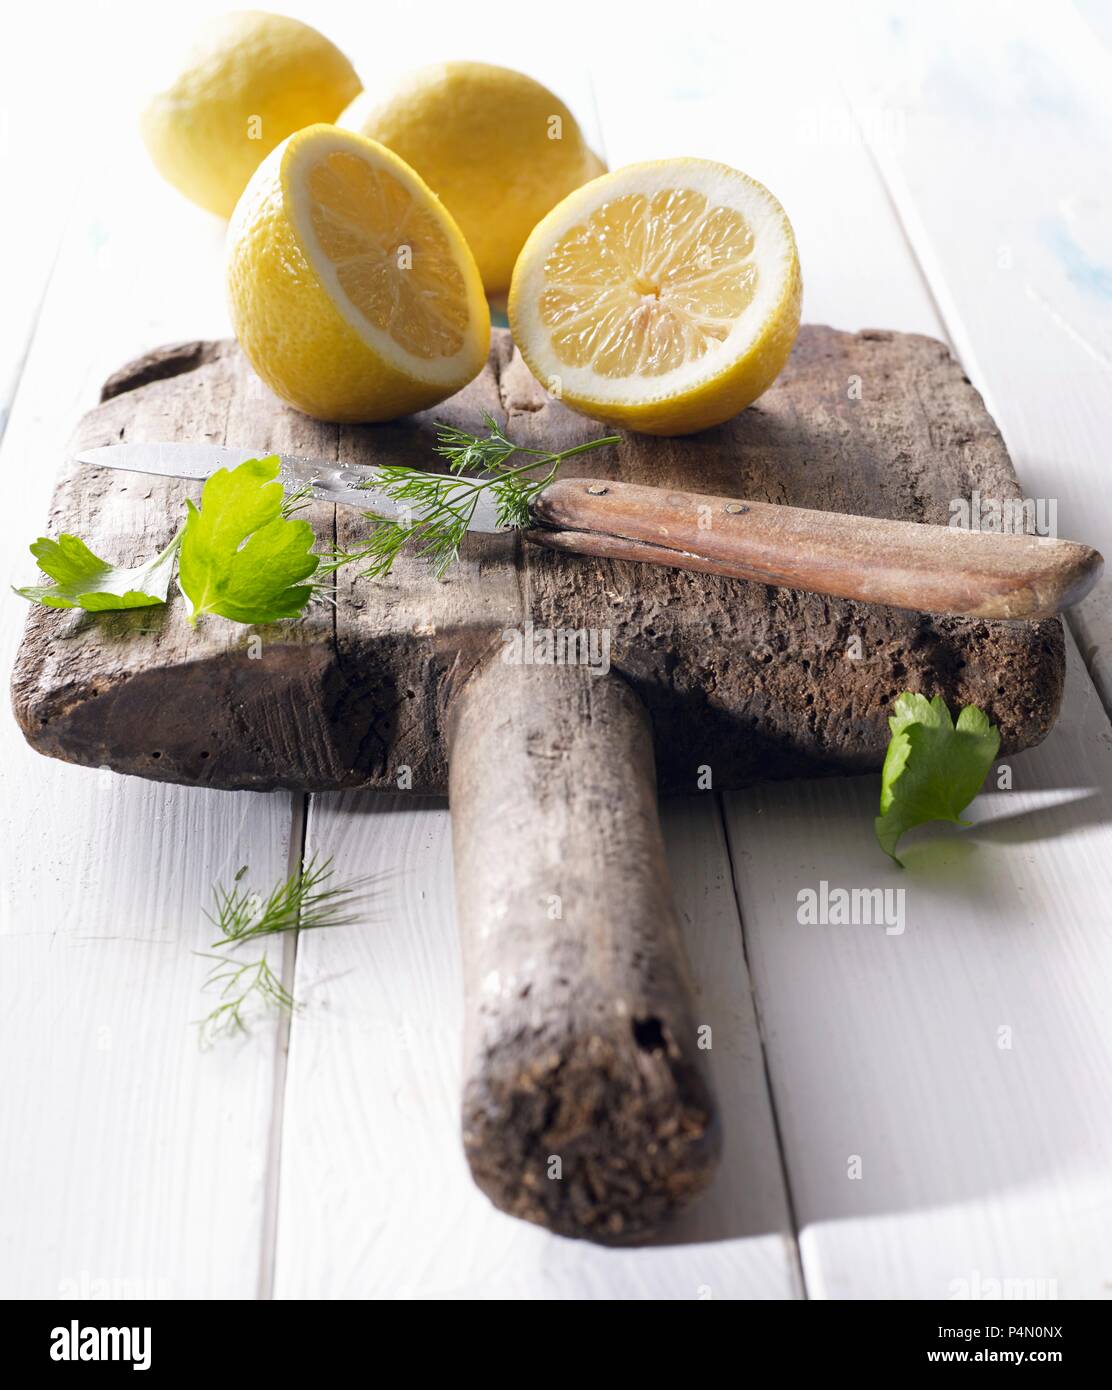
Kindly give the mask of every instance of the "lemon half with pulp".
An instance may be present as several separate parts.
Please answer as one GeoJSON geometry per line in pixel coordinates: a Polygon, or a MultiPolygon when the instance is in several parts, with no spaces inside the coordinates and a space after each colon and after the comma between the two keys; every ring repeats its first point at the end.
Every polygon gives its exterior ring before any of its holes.
{"type": "Polygon", "coordinates": [[[477,266],[455,222],[417,174],[392,152],[370,140],[331,126],[315,125],[293,135],[262,162],[237,205],[228,233],[227,287],[232,320],[239,342],[258,375],[284,400],[311,416],[332,421],[382,421],[434,405],[459,390],[481,370],[489,353],[490,319],[477,266]]]}
{"type": "Polygon", "coordinates": [[[596,179],[570,194],[541,221],[527,240],[514,271],[508,310],[515,343],[544,387],[582,413],[644,432],[665,435],[689,433],[721,423],[755,400],[775,379],[790,355],[800,322],[801,278],[793,231],[780,203],[761,184],[729,166],[697,159],[675,159],[631,165],[596,179]]]}

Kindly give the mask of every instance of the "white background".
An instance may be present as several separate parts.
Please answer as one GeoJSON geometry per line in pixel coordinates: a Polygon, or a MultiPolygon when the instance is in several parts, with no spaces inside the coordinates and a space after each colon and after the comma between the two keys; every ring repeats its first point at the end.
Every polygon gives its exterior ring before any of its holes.
{"type": "MultiPolygon", "coordinates": [[[[460,1006],[446,807],[400,799],[232,794],[154,786],[38,759],[4,720],[0,953],[0,1295],[922,1298],[991,1291],[996,1279],[1045,1296],[1103,1298],[1112,1290],[1112,876],[1109,587],[1071,619],[1070,676],[1063,717],[1042,748],[1013,759],[1014,790],[981,795],[971,830],[917,832],[903,873],[886,863],[871,838],[878,779],[784,786],[669,803],[663,810],[675,883],[706,1015],[716,1019],[713,1064],[728,1137],[720,1181],[702,1205],[650,1246],[618,1251],[558,1239],[497,1214],[470,1185],[457,1137],[460,1006]],[[279,877],[301,848],[306,843],[352,872],[387,872],[391,889],[364,924],[289,942],[282,965],[305,1011],[207,1054],[197,1049],[209,885],[246,862],[260,885],[279,877]],[[907,932],[798,926],[796,892],[824,878],[834,885],[906,888],[907,932]]],[[[723,159],[768,183],[798,231],[807,321],[932,333],[952,343],[1004,432],[1028,496],[1057,498],[1060,531],[1112,551],[1112,121],[1112,16],[1103,4],[601,4],[313,4],[304,13],[348,53],[367,84],[436,57],[473,57],[529,69],[566,97],[611,164],[684,153],[723,159]]],[[[149,4],[9,5],[0,36],[0,461],[6,574],[25,584],[68,432],[111,369],[158,342],[229,332],[221,294],[221,225],[160,182],[137,143],[134,117],[180,14],[149,4]]],[[[0,601],[4,661],[11,662],[25,610],[14,596],[0,601]]]]}

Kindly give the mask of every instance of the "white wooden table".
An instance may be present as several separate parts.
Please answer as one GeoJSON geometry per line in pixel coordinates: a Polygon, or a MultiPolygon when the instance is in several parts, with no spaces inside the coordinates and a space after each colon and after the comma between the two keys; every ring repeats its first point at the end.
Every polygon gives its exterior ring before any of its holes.
{"type": "MultiPolygon", "coordinates": [[[[651,1246],[613,1251],[558,1239],[496,1213],[470,1184],[457,1137],[460,995],[446,806],[403,798],[230,794],[160,786],[41,760],[3,720],[0,935],[0,1294],[10,1296],[728,1298],[1108,1297],[1112,1286],[1112,730],[1112,625],[1108,585],[1071,618],[1069,683],[1061,721],[1041,748],[1013,759],[1013,789],[981,794],[970,831],[918,833],[903,873],[887,864],[871,838],[878,779],[787,785],[666,804],[668,848],[704,1011],[714,1022],[713,1066],[727,1134],[721,1179],[703,1204],[651,1246]],[[206,1053],[197,1048],[209,888],[244,863],[266,884],[311,851],[334,855],[345,871],[389,873],[390,890],[372,921],[287,942],[281,968],[305,1010],[206,1053]],[[906,888],[907,931],[798,925],[796,893],[824,878],[834,885],[906,888]]],[[[441,56],[478,57],[532,70],[574,104],[612,163],[686,153],[724,159],[769,183],[798,230],[809,321],[925,332],[950,341],[1002,427],[1028,496],[1057,499],[1059,530],[1112,552],[1112,20],[1101,4],[703,5],[687,1],[630,15],[599,3],[533,10],[516,5],[305,6],[372,82],[378,71],[441,56]]],[[[4,551],[11,581],[26,582],[65,437],[109,370],[157,342],[228,333],[221,297],[221,227],[160,183],[136,142],[133,106],[147,39],[165,24],[160,6],[27,6],[0,60],[0,146],[7,196],[0,231],[0,413],[4,551]],[[41,102],[44,64],[51,64],[49,110],[41,102]]],[[[25,608],[14,596],[0,604],[5,661],[13,656],[25,608]]]]}

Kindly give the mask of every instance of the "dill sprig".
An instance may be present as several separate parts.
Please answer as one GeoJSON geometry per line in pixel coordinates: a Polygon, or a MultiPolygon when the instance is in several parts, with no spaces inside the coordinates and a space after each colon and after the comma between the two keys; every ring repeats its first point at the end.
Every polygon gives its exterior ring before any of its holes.
{"type": "Polygon", "coordinates": [[[429,561],[439,579],[456,560],[481,496],[488,491],[495,501],[497,526],[509,530],[530,525],[530,508],[537,495],[552,482],[563,462],[574,455],[619,442],[619,436],[607,436],[555,452],[519,445],[510,440],[491,415],[484,414],[487,435],[473,435],[450,424],[438,423],[435,453],[447,462],[448,473],[432,473],[403,464],[380,467],[371,486],[390,497],[407,515],[394,520],[369,511],[365,515],[376,524],[367,539],[354,548],[333,551],[316,573],[323,578],[349,563],[363,564],[362,576],[379,579],[389,573],[398,555],[412,543],[418,556],[429,561]],[[516,455],[527,460],[510,466],[516,455]]]}
{"type": "Polygon", "coordinates": [[[315,495],[312,485],[307,484],[294,491],[285,494],[282,505],[282,515],[286,520],[290,519],[313,503],[315,495]]]}
{"type": "Polygon", "coordinates": [[[209,953],[198,953],[215,962],[202,986],[207,990],[219,989],[219,1004],[199,1023],[201,1047],[208,1048],[219,1039],[250,1032],[250,1016],[256,1007],[270,1007],[283,1012],[293,1012],[299,1005],[272,970],[265,956],[241,964],[225,956],[209,953]]]}
{"type": "Polygon", "coordinates": [[[204,913],[220,932],[220,937],[211,944],[214,949],[241,944],[248,940],[294,930],[306,930],[348,925],[359,919],[352,910],[357,899],[364,897],[374,881],[369,876],[335,886],[330,882],[334,872],[331,858],[320,863],[314,854],[302,868],[274,888],[265,900],[242,886],[246,866],[237,873],[230,890],[218,884],[213,889],[216,911],[204,913]]]}
{"type": "Polygon", "coordinates": [[[265,954],[243,962],[234,953],[246,943],[299,930],[314,930],[349,925],[359,920],[356,904],[367,896],[375,880],[369,876],[334,885],[332,859],[321,861],[314,854],[301,869],[276,886],[265,898],[243,885],[247,865],[238,870],[230,887],[214,885],[214,911],[204,911],[219,933],[209,952],[199,953],[214,962],[202,988],[217,991],[219,1003],[200,1023],[202,1046],[210,1045],[218,1038],[248,1032],[250,1016],[258,1009],[274,1008],[282,1012],[293,1012],[299,1005],[272,969],[265,954]]]}

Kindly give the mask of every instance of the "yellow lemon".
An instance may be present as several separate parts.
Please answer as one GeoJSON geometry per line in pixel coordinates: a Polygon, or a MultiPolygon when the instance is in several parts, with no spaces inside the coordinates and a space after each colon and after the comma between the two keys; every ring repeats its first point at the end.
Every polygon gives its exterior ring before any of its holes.
{"type": "Polygon", "coordinates": [[[192,201],[221,216],[228,218],[251,176],[264,157],[290,134],[312,123],[334,120],[362,86],[348,59],[318,31],[291,18],[257,11],[228,13],[203,25],[177,77],[151,99],[141,117],[141,133],[159,173],[192,201]]]}
{"type": "Polygon", "coordinates": [[[241,346],[258,374],[278,396],[309,415],[332,421],[381,421],[431,406],[457,391],[482,369],[489,351],[491,321],[478,270],[457,225],[420,178],[392,152],[356,134],[317,124],[295,134],[270,154],[253,176],[234,213],[228,232],[227,288],[233,324],[241,346]]]}
{"type": "Polygon", "coordinates": [[[448,62],[420,69],[404,77],[393,90],[377,99],[367,90],[342,114],[338,123],[387,145],[415,169],[443,201],[460,226],[476,258],[488,294],[507,290],[515,261],[531,229],[560,199],[604,168],[586,144],[574,118],[563,102],[541,84],[518,72],[478,62],[448,62]]]}
{"type": "Polygon", "coordinates": [[[632,165],[596,179],[564,199],[532,232],[516,265],[507,308],[514,339],[529,367],[547,389],[584,414],[644,432],[665,435],[689,433],[721,423],[755,400],[773,381],[788,359],[800,322],[801,276],[792,228],[780,204],[762,184],[725,165],[697,159],[674,159],[632,165]]]}

